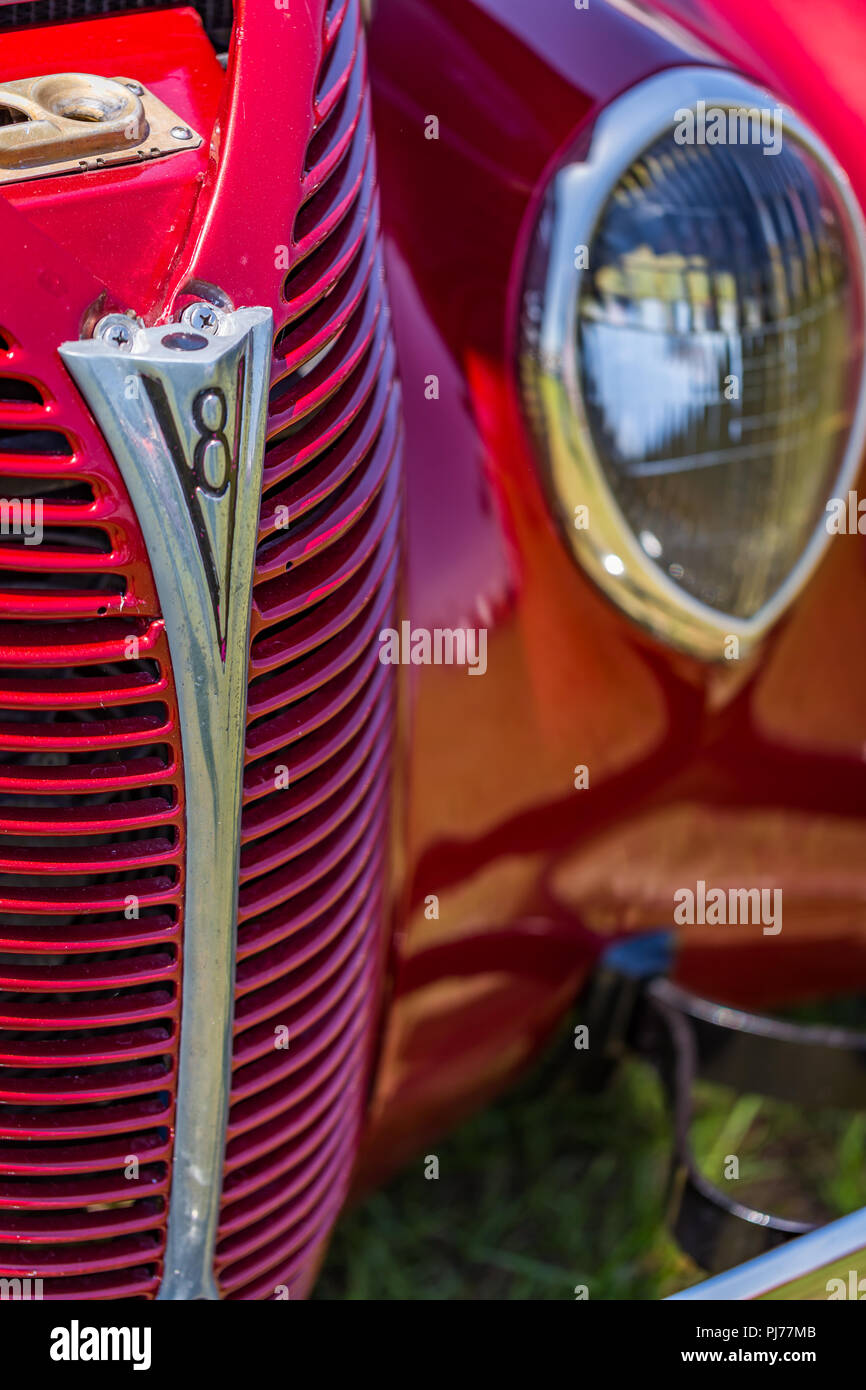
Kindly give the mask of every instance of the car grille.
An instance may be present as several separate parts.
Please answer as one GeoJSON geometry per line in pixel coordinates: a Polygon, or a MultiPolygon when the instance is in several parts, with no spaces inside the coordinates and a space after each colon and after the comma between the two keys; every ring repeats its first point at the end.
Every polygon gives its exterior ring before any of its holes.
{"type": "Polygon", "coordinates": [[[152,1296],[160,1283],[174,1105],[182,883],[183,803],[177,721],[168,651],[141,542],[113,464],[60,368],[44,354],[27,350],[27,322],[4,325],[0,346],[0,494],[9,509],[24,498],[43,501],[42,544],[26,547],[20,537],[0,536],[0,1231],[0,1277],[42,1277],[46,1299],[152,1296]]]}
{"type": "MultiPolygon", "coordinates": [[[[346,1192],[361,1125],[379,1001],[395,686],[392,669],[378,662],[380,629],[392,625],[400,555],[401,474],[399,396],[383,277],[363,33],[357,0],[332,0],[324,19],[323,51],[303,188],[290,240],[289,270],[274,278],[275,338],[263,494],[253,591],[232,1078],[216,1275],[226,1298],[302,1297],[346,1192]]],[[[174,1129],[184,871],[184,799],[177,709],[168,647],[141,537],[114,462],[53,352],[26,346],[26,323],[3,323],[0,316],[0,466],[0,498],[44,497],[44,542],[34,547],[0,534],[0,1009],[0,1278],[42,1277],[45,1298],[154,1297],[161,1280],[174,1129]]]]}
{"type": "Polygon", "coordinates": [[[216,1272],[224,1297],[295,1297],[306,1290],[324,1239],[344,1198],[358,1134],[377,1003],[394,689],[391,669],[379,663],[378,633],[393,620],[400,537],[400,421],[394,355],[383,285],[374,161],[363,33],[356,0],[329,9],[300,209],[294,224],[289,270],[280,291],[253,607],[242,847],[233,1082],[216,1272]],[[289,770],[289,788],[274,787],[281,767],[289,770]]]}

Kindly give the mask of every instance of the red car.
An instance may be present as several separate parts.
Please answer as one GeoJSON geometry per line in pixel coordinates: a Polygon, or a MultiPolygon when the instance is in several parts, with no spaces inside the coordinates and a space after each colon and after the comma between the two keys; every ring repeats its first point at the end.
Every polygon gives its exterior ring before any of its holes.
{"type": "Polygon", "coordinates": [[[700,1174],[689,1145],[691,1083],[698,1074],[786,1096],[805,1086],[862,1107],[866,1033],[774,1018],[781,1008],[855,996],[866,986],[866,667],[863,656],[866,508],[856,490],[866,434],[864,163],[866,15],[857,0],[824,0],[820,15],[789,0],[286,0],[152,4],[135,0],[1,0],[0,37],[0,1273],[4,1296],[56,1299],[301,1299],[310,1291],[346,1197],[376,1181],[520,1075],[580,999],[575,1039],[596,1079],[627,1046],[656,1058],[675,1107],[683,1240],[710,1271],[741,1228],[743,1256],[789,1241],[721,1297],[751,1297],[866,1244],[866,1220],[851,1216],[831,1236],[744,1206],[700,1174]]]}

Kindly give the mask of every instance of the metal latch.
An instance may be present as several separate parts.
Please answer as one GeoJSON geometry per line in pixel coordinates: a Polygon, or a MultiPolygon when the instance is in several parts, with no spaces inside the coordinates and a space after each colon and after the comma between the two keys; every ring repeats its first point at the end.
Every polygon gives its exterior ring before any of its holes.
{"type": "Polygon", "coordinates": [[[199,147],[203,139],[140,83],[121,77],[111,79],[72,71],[0,83],[0,185],[62,173],[77,172],[155,158],[199,147]]]}

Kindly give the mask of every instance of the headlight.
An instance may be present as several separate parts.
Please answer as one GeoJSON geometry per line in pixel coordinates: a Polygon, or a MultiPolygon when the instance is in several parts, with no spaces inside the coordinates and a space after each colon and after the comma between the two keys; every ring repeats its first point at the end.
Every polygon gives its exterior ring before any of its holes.
{"type": "Polygon", "coordinates": [[[523,303],[521,362],[524,395],[557,510],[579,560],[599,585],[633,617],[669,641],[707,658],[722,657],[729,637],[739,638],[741,654],[778,616],[809,576],[827,543],[825,504],[852,481],[864,443],[863,223],[844,176],[815,136],[762,92],[733,74],[694,68],[661,73],[617,100],[598,118],[586,156],[562,167],[548,190],[530,248],[523,303]]]}

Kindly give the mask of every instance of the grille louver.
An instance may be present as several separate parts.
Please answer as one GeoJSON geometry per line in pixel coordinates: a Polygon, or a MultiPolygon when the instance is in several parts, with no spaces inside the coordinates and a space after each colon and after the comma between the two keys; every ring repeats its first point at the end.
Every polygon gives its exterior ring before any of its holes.
{"type": "Polygon", "coordinates": [[[277,321],[264,489],[253,603],[233,1077],[217,1273],[224,1297],[271,1298],[285,1285],[293,1298],[306,1291],[320,1249],[346,1193],[359,1128],[377,995],[394,690],[390,670],[378,662],[378,632],[393,622],[400,530],[399,399],[382,275],[374,162],[363,34],[356,2],[330,6],[304,184],[277,321]],[[289,768],[289,788],[275,790],[275,768],[289,768]],[[275,1048],[275,1029],[288,1028],[289,1049],[275,1048]]]}
{"type": "MultiPolygon", "coordinates": [[[[401,490],[399,398],[384,286],[363,36],[357,0],[332,0],[327,12],[312,134],[285,281],[274,283],[276,334],[252,617],[232,1088],[216,1271],[224,1298],[303,1297],[346,1192],[360,1131],[378,1008],[395,687],[392,669],[378,663],[378,632],[393,623],[399,573],[401,490]],[[289,1049],[275,1048],[276,1029],[288,1029],[289,1049]],[[289,768],[288,789],[275,782],[282,766],[289,768]]],[[[0,324],[0,498],[42,497],[45,541],[31,549],[0,533],[0,1265],[0,1277],[42,1277],[46,1299],[153,1297],[159,1288],[169,1192],[180,1009],[184,802],[176,703],[166,640],[138,527],[103,441],[55,362],[28,358],[24,323],[0,324]]],[[[58,1],[54,20],[72,17],[58,1]]]]}
{"type": "Polygon", "coordinates": [[[183,810],[176,717],[167,646],[141,567],[142,553],[100,442],[83,413],[66,409],[38,378],[24,346],[5,330],[0,365],[0,491],[4,500],[39,499],[43,504],[44,539],[30,548],[9,534],[0,539],[0,1277],[41,1277],[46,1299],[152,1297],[159,1285],[169,1183],[177,1040],[183,810]]]}

